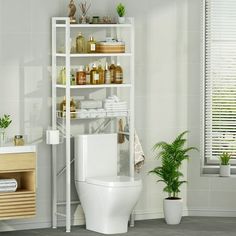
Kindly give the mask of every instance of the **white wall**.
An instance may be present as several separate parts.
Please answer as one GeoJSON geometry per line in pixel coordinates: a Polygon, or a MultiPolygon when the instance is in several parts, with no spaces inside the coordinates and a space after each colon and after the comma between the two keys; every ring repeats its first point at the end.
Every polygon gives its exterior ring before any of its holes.
{"type": "MultiPolygon", "coordinates": [[[[188,207],[190,215],[224,216],[236,216],[236,206],[235,202],[236,194],[236,182],[234,178],[206,177],[200,177],[200,168],[199,153],[195,153],[189,162],[188,169],[188,207]]],[[[189,40],[189,56],[188,86],[188,129],[191,131],[190,136],[189,145],[200,147],[200,63],[199,59],[200,55],[200,14],[201,0],[189,0],[188,12],[189,32],[188,36],[189,40]]]]}
{"type": "MultiPolygon", "coordinates": [[[[164,196],[161,185],[156,183],[154,177],[146,173],[158,164],[150,150],[154,143],[163,140],[170,141],[180,132],[187,129],[187,101],[189,100],[187,82],[189,78],[188,69],[189,62],[188,53],[188,32],[189,28],[187,15],[188,11],[188,0],[151,0],[145,1],[128,0],[123,1],[127,7],[127,15],[135,17],[136,23],[136,128],[143,144],[147,159],[141,174],[143,179],[144,189],[136,210],[136,219],[162,217],[162,200],[164,196]]],[[[55,16],[62,16],[66,15],[68,1],[58,0],[20,0],[0,0],[0,65],[1,79],[0,92],[1,96],[0,103],[0,114],[7,113],[12,115],[13,123],[9,131],[9,136],[19,133],[26,133],[29,137],[29,141],[35,141],[39,143],[38,154],[38,181],[37,204],[37,215],[35,219],[7,221],[0,222],[0,231],[5,230],[40,227],[49,227],[51,222],[51,156],[50,149],[44,142],[44,132],[50,123],[50,57],[50,17],[55,16]]],[[[91,15],[115,15],[115,5],[120,1],[101,0],[97,1],[93,0],[92,4],[91,15]]],[[[181,194],[186,204],[186,185],[181,194]]],[[[187,170],[186,165],[183,169],[185,175],[187,170]]],[[[193,43],[197,43],[197,39],[193,43]]]]}

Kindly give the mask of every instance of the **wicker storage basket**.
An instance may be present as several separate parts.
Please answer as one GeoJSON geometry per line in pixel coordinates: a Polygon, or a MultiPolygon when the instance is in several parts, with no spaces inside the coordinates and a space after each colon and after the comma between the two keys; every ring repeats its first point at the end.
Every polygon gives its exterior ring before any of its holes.
{"type": "Polygon", "coordinates": [[[125,51],[125,43],[123,42],[97,42],[96,45],[96,52],[99,53],[124,53],[125,51]]]}

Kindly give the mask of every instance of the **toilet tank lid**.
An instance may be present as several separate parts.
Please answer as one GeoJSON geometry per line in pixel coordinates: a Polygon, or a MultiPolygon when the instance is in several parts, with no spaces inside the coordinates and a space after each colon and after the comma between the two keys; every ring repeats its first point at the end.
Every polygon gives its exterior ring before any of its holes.
{"type": "Polygon", "coordinates": [[[105,177],[99,177],[87,178],[86,181],[88,183],[96,185],[112,187],[130,187],[141,186],[142,184],[142,182],[140,178],[136,178],[127,176],[109,176],[105,177]]]}

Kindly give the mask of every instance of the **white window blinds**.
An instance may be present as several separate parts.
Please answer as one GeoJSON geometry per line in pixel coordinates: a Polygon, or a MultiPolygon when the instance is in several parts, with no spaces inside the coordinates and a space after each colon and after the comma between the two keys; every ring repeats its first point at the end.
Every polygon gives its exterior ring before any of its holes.
{"type": "Polygon", "coordinates": [[[207,160],[218,160],[219,155],[224,152],[229,152],[233,158],[236,158],[236,0],[205,0],[205,60],[204,64],[205,69],[204,88],[204,100],[205,104],[204,111],[204,153],[207,160]]]}

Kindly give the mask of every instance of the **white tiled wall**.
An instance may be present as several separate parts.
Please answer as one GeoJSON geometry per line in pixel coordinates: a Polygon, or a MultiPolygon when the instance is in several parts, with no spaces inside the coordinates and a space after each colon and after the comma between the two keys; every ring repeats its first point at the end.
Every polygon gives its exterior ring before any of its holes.
{"type": "MultiPolygon", "coordinates": [[[[151,149],[154,143],[162,140],[171,141],[178,133],[187,129],[187,122],[190,97],[187,96],[187,85],[192,85],[197,87],[192,89],[191,95],[195,95],[195,91],[198,91],[197,83],[190,78],[199,79],[195,74],[196,67],[199,63],[198,58],[198,34],[199,27],[197,19],[198,15],[193,9],[192,17],[188,16],[188,1],[193,4],[192,9],[198,7],[195,0],[150,0],[146,1],[127,0],[123,1],[127,7],[127,15],[136,17],[136,45],[135,49],[136,55],[136,127],[146,154],[146,162],[141,172],[144,184],[144,190],[136,209],[138,218],[160,217],[162,213],[162,200],[164,196],[161,185],[156,183],[156,179],[146,173],[158,164],[158,161],[153,159],[151,149]],[[187,67],[191,65],[193,69],[192,74],[187,67]],[[188,45],[188,36],[192,39],[188,45]]],[[[44,132],[50,123],[50,50],[51,46],[50,27],[50,17],[55,16],[64,16],[67,12],[68,0],[20,0],[0,0],[0,92],[1,96],[0,103],[0,114],[7,113],[12,115],[13,123],[9,131],[9,136],[19,133],[27,133],[30,141],[39,141],[38,166],[38,180],[37,217],[31,220],[21,221],[0,222],[0,230],[18,228],[45,227],[50,225],[51,219],[51,155],[50,148],[45,145],[44,132]],[[24,222],[32,223],[20,226],[24,222]]],[[[115,6],[119,1],[102,0],[96,1],[92,1],[91,15],[115,15],[115,6]]],[[[194,98],[190,101],[195,104],[192,109],[197,109],[198,102],[194,98]]],[[[186,185],[181,195],[186,203],[186,185]]],[[[186,175],[187,169],[186,164],[183,169],[186,175]]]]}

